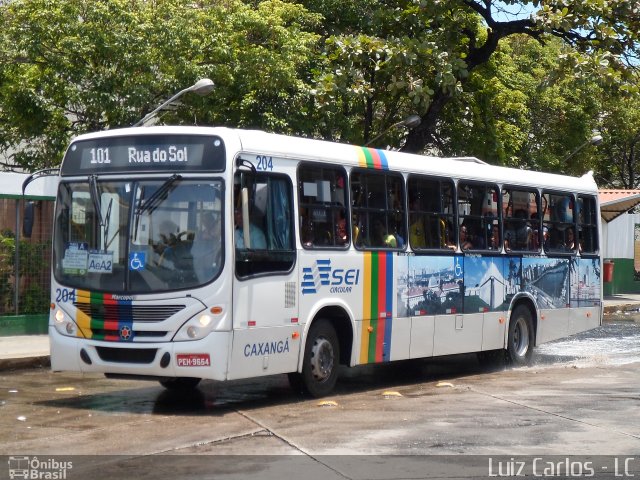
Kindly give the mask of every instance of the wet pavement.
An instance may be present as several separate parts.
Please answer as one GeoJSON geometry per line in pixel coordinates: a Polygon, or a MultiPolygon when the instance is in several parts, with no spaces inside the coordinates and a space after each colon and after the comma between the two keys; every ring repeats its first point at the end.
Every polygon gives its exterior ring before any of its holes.
{"type": "MultiPolygon", "coordinates": [[[[302,468],[318,472],[320,478],[367,478],[338,465],[347,458],[357,462],[355,455],[633,455],[640,451],[640,424],[637,413],[640,406],[640,324],[626,322],[606,324],[594,331],[538,347],[533,366],[506,370],[498,365],[484,367],[471,355],[362,367],[345,371],[334,395],[322,400],[302,398],[290,388],[285,375],[226,383],[204,382],[193,394],[172,394],[153,382],[110,380],[98,375],[54,373],[45,368],[0,372],[0,455],[108,455],[99,459],[100,472],[92,471],[92,478],[117,478],[116,472],[133,472],[154,457],[156,468],[173,455],[197,455],[183,466],[197,478],[213,478],[201,455],[243,455],[247,457],[224,468],[231,478],[245,478],[248,473],[261,473],[273,459],[272,472],[292,467],[290,455],[303,456],[302,468]]],[[[173,478],[171,469],[152,478],[173,478]]],[[[400,478],[434,478],[408,475],[400,478]]],[[[455,478],[443,471],[443,478],[455,478]]]]}
{"type": "MultiPolygon", "coordinates": [[[[345,369],[333,396],[320,400],[301,397],[290,388],[285,375],[223,383],[206,381],[190,395],[168,392],[155,382],[112,380],[96,374],[53,373],[46,367],[0,371],[0,480],[9,477],[1,455],[58,459],[70,454],[77,468],[65,478],[283,478],[298,470],[310,478],[486,478],[486,456],[508,455],[637,455],[640,449],[640,323],[609,321],[597,329],[537,347],[531,367],[507,369],[500,365],[482,366],[473,354],[345,369]],[[451,457],[462,470],[452,475],[451,457]],[[427,474],[422,461],[430,461],[427,474]],[[405,454],[411,459],[398,464],[405,454]]],[[[640,463],[636,464],[635,476],[640,478],[640,463]]]]}
{"type": "Polygon", "coordinates": [[[570,337],[541,345],[535,348],[535,363],[539,365],[548,364],[557,366],[568,363],[582,367],[606,365],[624,365],[640,361],[640,323],[630,322],[606,322],[600,327],[592,331],[580,333],[570,337]]]}

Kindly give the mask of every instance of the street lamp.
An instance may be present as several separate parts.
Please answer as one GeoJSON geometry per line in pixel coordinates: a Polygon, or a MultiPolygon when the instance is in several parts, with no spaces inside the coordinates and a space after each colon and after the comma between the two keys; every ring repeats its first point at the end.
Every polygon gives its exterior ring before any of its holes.
{"type": "Polygon", "coordinates": [[[593,131],[592,137],[581,145],[569,155],[562,160],[565,162],[576,154],[588,145],[592,145],[596,146],[601,144],[603,140],[602,135],[597,131],[593,131]]]}
{"type": "Polygon", "coordinates": [[[421,118],[417,115],[411,115],[400,121],[395,123],[389,127],[381,133],[372,139],[367,142],[364,146],[368,146],[376,140],[383,136],[393,129],[401,127],[412,129],[418,126],[421,122],[421,118]]]}
{"type": "Polygon", "coordinates": [[[202,96],[206,96],[214,89],[214,85],[213,81],[207,78],[202,78],[194,84],[187,88],[183,89],[167,100],[151,112],[146,115],[139,121],[133,127],[144,126],[159,112],[168,105],[173,102],[186,93],[192,92],[202,96]]]}

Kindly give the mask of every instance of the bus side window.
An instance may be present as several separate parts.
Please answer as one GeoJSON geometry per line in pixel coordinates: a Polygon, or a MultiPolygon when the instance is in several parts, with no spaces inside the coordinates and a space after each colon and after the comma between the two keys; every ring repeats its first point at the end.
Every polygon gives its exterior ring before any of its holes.
{"type": "Polygon", "coordinates": [[[404,211],[405,200],[404,191],[404,180],[401,175],[392,173],[374,172],[356,169],[351,175],[352,213],[352,226],[354,238],[354,245],[359,249],[404,249],[406,245],[406,231],[404,211]]]}
{"type": "Polygon", "coordinates": [[[540,247],[539,232],[540,225],[538,213],[538,193],[534,191],[526,191],[518,189],[505,188],[502,192],[504,227],[504,235],[505,249],[508,251],[538,251],[540,247]]]}
{"type": "Polygon", "coordinates": [[[289,272],[295,261],[293,200],[291,182],[287,176],[269,173],[240,171],[234,177],[234,240],[236,251],[236,275],[241,278],[259,274],[289,272]],[[243,212],[244,207],[242,198],[246,195],[249,218],[249,232],[246,236],[242,228],[245,223],[243,212]],[[248,236],[250,245],[244,245],[248,236]]]}
{"type": "Polygon", "coordinates": [[[545,250],[552,253],[566,253],[575,252],[578,244],[570,237],[575,235],[574,199],[573,194],[549,192],[543,192],[543,232],[545,228],[548,233],[548,240],[544,245],[545,250]]]}
{"type": "Polygon", "coordinates": [[[596,208],[596,201],[594,197],[590,196],[578,195],[578,237],[579,247],[581,254],[595,254],[598,250],[598,220],[596,208]]]}
{"type": "Polygon", "coordinates": [[[414,175],[410,175],[408,183],[409,211],[409,244],[413,250],[440,249],[455,250],[456,247],[452,231],[454,220],[453,186],[452,181],[414,175]]]}
{"type": "Polygon", "coordinates": [[[340,167],[321,165],[310,163],[302,163],[298,170],[298,189],[300,241],[304,249],[323,248],[344,248],[349,245],[350,235],[347,225],[346,192],[346,172],[340,167]]]}
{"type": "Polygon", "coordinates": [[[499,231],[501,227],[501,219],[499,215],[499,197],[497,187],[490,184],[459,182],[458,187],[458,213],[460,226],[464,225],[466,229],[464,242],[461,235],[459,239],[461,249],[483,250],[491,249],[491,244],[494,224],[498,226],[499,231]]]}

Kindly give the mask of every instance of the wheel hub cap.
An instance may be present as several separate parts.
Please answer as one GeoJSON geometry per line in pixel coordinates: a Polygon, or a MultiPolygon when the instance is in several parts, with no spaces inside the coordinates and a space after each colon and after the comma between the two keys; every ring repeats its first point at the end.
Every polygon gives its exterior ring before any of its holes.
{"type": "Polygon", "coordinates": [[[334,365],[334,352],[331,344],[326,338],[318,338],[315,343],[312,349],[311,362],[312,372],[315,379],[319,381],[324,381],[331,375],[334,365]]]}

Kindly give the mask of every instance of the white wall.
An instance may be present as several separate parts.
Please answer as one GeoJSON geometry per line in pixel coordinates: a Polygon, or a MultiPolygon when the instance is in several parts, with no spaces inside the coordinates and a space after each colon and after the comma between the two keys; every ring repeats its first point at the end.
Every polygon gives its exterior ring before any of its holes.
{"type": "Polygon", "coordinates": [[[634,225],[640,222],[640,214],[623,214],[610,222],[602,222],[603,250],[604,253],[603,258],[619,258],[634,259],[634,225]]]}
{"type": "MultiPolygon", "coordinates": [[[[58,184],[58,176],[50,176],[36,179],[28,186],[24,196],[28,197],[46,197],[55,198],[58,184]]],[[[0,197],[7,196],[13,197],[22,195],[22,182],[30,175],[21,173],[7,172],[0,172],[0,197]]]]}

